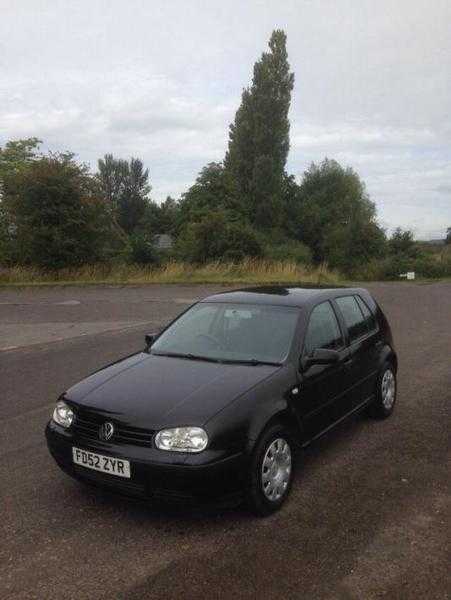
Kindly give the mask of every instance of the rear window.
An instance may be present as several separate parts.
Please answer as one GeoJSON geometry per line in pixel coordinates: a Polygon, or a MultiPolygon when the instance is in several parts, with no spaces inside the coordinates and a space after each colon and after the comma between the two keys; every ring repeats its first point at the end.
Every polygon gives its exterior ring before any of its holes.
{"type": "Polygon", "coordinates": [[[346,296],[335,299],[342,314],[349,333],[350,341],[352,342],[365,335],[368,333],[367,323],[363,313],[355,297],[353,296],[346,296]]]}
{"type": "Polygon", "coordinates": [[[375,331],[377,328],[377,322],[375,316],[371,311],[365,302],[360,296],[356,296],[357,301],[365,319],[368,331],[371,332],[375,331]]]}

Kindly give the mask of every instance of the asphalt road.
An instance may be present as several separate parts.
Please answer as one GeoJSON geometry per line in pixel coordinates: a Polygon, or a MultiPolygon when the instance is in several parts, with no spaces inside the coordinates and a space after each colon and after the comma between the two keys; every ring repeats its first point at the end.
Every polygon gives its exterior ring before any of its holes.
{"type": "Polygon", "coordinates": [[[271,598],[342,599],[449,599],[450,480],[449,461],[451,383],[451,283],[425,285],[405,283],[369,285],[391,321],[399,355],[399,393],[396,411],[388,421],[375,422],[359,415],[308,449],[301,458],[290,499],[281,512],[261,521],[241,509],[191,512],[158,510],[80,485],[59,471],[47,451],[42,431],[60,392],[99,366],[143,347],[143,332],[151,331],[181,311],[190,302],[211,292],[214,288],[177,286],[11,289],[0,289],[0,598],[128,599],[271,598]]]}

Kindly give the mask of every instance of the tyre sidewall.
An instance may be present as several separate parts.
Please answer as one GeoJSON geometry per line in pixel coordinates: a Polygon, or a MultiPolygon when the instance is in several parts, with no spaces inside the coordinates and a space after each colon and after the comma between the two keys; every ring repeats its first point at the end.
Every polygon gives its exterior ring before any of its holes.
{"type": "Polygon", "coordinates": [[[371,416],[382,419],[389,417],[392,413],[396,404],[397,396],[397,383],[396,372],[390,362],[385,362],[380,371],[377,380],[376,398],[371,408],[371,416]],[[392,406],[388,409],[384,406],[382,392],[382,382],[384,375],[387,371],[387,369],[391,371],[394,377],[395,385],[395,395],[394,400],[392,406]]]}

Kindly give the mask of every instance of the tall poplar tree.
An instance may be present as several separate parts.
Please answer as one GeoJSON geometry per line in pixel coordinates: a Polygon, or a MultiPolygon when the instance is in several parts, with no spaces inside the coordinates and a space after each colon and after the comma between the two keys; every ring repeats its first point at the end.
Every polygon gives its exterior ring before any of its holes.
{"type": "Polygon", "coordinates": [[[228,149],[225,160],[225,168],[230,175],[235,193],[243,204],[244,211],[248,216],[252,223],[259,227],[270,227],[278,224],[286,163],[289,150],[289,124],[288,115],[294,81],[294,74],[290,72],[286,47],[286,34],[281,30],[274,30],[269,41],[269,52],[264,52],[259,61],[255,63],[252,84],[249,88],[243,90],[241,104],[230,127],[228,149]]]}

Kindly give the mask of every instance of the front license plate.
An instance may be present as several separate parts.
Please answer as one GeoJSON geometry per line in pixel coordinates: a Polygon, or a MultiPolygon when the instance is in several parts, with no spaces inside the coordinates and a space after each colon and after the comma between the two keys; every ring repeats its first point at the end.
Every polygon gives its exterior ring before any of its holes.
{"type": "Polygon", "coordinates": [[[130,462],[126,460],[102,455],[81,449],[76,447],[72,447],[73,462],[84,467],[94,470],[125,478],[130,478],[130,462]]]}

